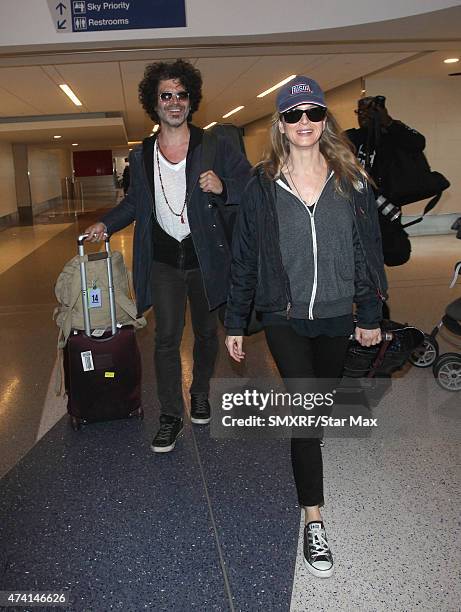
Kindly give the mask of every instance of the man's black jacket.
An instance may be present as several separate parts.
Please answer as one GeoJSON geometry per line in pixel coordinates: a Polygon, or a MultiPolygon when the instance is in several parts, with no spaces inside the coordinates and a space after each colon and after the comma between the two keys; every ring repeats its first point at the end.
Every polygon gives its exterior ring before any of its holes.
{"type": "MultiPolygon", "coordinates": [[[[153,151],[156,135],[144,140],[143,144],[135,148],[130,154],[130,186],[127,194],[119,204],[102,218],[107,227],[108,233],[112,234],[135,221],[133,253],[133,278],[138,312],[142,313],[152,305],[151,271],[155,244],[153,244],[153,214],[155,198],[153,176],[153,151]]],[[[201,168],[202,130],[190,124],[190,139],[186,162],[186,180],[188,197],[187,212],[192,238],[204,281],[205,289],[210,309],[214,309],[226,301],[231,253],[215,207],[217,195],[211,198],[201,190],[198,183],[199,175],[210,168],[201,168]]],[[[225,187],[226,200],[224,204],[238,204],[250,176],[251,167],[248,161],[224,139],[218,137],[217,148],[213,170],[220,177],[225,187]]]]}
{"type": "MultiPolygon", "coordinates": [[[[232,246],[233,256],[231,274],[231,282],[225,317],[225,325],[230,335],[243,335],[253,302],[256,312],[273,312],[288,311],[291,298],[289,279],[283,266],[279,240],[277,214],[275,200],[275,183],[266,178],[261,169],[249,183],[242,199],[232,246]]],[[[371,188],[367,185],[361,194],[354,190],[349,201],[352,209],[354,222],[365,257],[365,264],[355,271],[356,281],[356,294],[353,300],[365,310],[369,308],[374,309],[387,295],[387,282],[384,270],[381,239],[374,196],[371,188]]]]}

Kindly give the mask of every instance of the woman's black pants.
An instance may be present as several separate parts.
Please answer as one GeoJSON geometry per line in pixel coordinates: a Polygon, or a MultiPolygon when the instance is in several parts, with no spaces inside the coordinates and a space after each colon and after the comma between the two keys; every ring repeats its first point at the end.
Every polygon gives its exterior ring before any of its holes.
{"type": "MultiPolygon", "coordinates": [[[[348,337],[338,337],[320,336],[312,338],[298,335],[289,325],[277,326],[265,326],[265,334],[269,348],[282,378],[287,379],[291,378],[304,379],[308,378],[339,379],[342,375],[348,344],[348,337]]],[[[323,490],[323,470],[322,455],[319,437],[310,438],[291,438],[291,455],[293,471],[300,506],[309,506],[322,505],[324,501],[323,490]]]]}

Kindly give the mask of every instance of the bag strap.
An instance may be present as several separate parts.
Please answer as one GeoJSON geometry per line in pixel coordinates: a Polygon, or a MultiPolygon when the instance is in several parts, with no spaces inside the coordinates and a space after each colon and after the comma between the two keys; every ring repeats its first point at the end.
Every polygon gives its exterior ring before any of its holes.
{"type": "Polygon", "coordinates": [[[387,339],[382,342],[377,355],[375,359],[372,364],[371,368],[367,374],[366,378],[373,378],[376,372],[382,364],[384,360],[385,354],[388,348],[391,343],[393,338],[391,336],[391,339],[387,339]]]}
{"type": "Polygon", "coordinates": [[[137,318],[137,309],[131,299],[127,297],[124,293],[120,292],[121,293],[116,293],[115,298],[116,304],[130,316],[133,320],[133,326],[139,329],[144,327],[148,324],[144,316],[137,318]]]}
{"type": "Polygon", "coordinates": [[[215,134],[205,131],[204,131],[202,139],[201,154],[201,171],[204,172],[212,168],[213,168],[216,156],[217,150],[217,138],[215,134]]]}
{"type": "Polygon", "coordinates": [[[429,201],[425,207],[422,216],[417,219],[402,225],[402,228],[406,228],[416,224],[422,221],[424,216],[429,212],[436,206],[440,199],[442,195],[441,191],[429,201]]]}
{"type": "MultiPolygon", "coordinates": [[[[74,274],[69,305],[64,310],[65,313],[62,320],[59,331],[57,347],[62,349],[66,344],[71,331],[72,323],[72,312],[74,307],[81,295],[81,291],[80,280],[76,274],[74,274]]],[[[61,311],[61,307],[58,306],[54,311],[53,316],[53,320],[57,314],[61,311]]]]}

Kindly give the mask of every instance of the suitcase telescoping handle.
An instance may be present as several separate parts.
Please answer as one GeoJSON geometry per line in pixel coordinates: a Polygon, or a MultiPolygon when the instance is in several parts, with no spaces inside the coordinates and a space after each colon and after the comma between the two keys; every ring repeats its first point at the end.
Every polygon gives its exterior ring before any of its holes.
{"type": "MultiPolygon", "coordinates": [[[[106,233],[104,236],[105,248],[105,252],[90,253],[87,257],[88,261],[93,261],[106,259],[108,282],[109,299],[111,323],[111,331],[113,336],[116,332],[116,320],[115,299],[113,282],[112,263],[112,255],[110,247],[110,237],[106,233]]],[[[80,260],[81,284],[85,334],[89,337],[91,336],[91,329],[88,299],[88,285],[85,260],[83,259],[85,255],[84,248],[84,241],[88,238],[89,234],[81,234],[78,238],[78,252],[80,260]]]]}

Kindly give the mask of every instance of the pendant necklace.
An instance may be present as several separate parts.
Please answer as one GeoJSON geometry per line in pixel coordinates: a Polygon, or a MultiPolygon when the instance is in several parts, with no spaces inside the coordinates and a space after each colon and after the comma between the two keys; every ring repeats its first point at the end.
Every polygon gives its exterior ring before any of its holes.
{"type": "Polygon", "coordinates": [[[308,204],[302,197],[293,179],[290,171],[288,166],[287,164],[287,169],[289,177],[300,199],[306,207],[312,206],[312,204],[308,204]]]}
{"type": "Polygon", "coordinates": [[[173,210],[173,209],[168,201],[165,191],[162,179],[159,156],[159,152],[160,148],[158,142],[156,142],[156,157],[159,179],[163,196],[168,207],[170,211],[174,216],[179,217],[182,224],[185,224],[184,216],[184,212],[187,202],[187,189],[186,189],[184,202],[181,210],[179,213],[173,210]]]}

